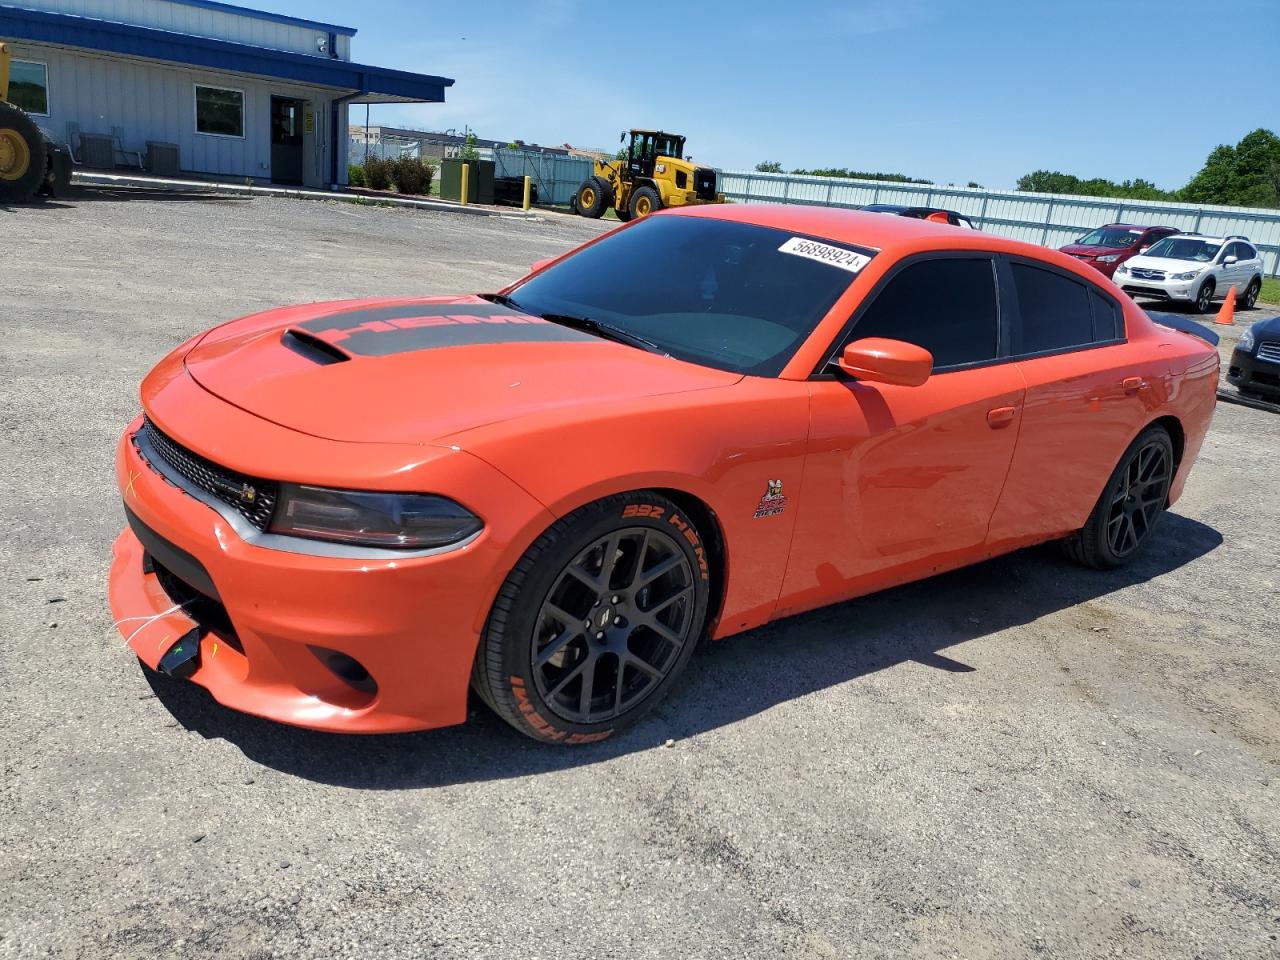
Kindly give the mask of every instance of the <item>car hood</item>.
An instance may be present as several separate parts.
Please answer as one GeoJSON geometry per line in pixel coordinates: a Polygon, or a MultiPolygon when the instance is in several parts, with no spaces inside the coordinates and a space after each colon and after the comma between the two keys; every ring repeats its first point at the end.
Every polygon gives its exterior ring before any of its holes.
{"type": "Polygon", "coordinates": [[[731,385],[742,376],[653,354],[523,314],[474,296],[329,303],[272,311],[216,328],[196,343],[183,360],[189,375],[207,391],[256,416],[310,435],[334,440],[397,443],[431,442],[469,429],[559,407],[584,406],[606,411],[610,405],[651,396],[731,385]]]}
{"type": "Polygon", "coordinates": [[[1126,252],[1127,248],[1117,247],[1112,248],[1106,247],[1075,244],[1070,244],[1060,248],[1060,252],[1075,256],[1086,256],[1091,258],[1122,253],[1126,252]]]}
{"type": "Polygon", "coordinates": [[[1137,268],[1161,270],[1167,273],[1182,273],[1194,270],[1203,270],[1208,268],[1212,265],[1207,262],[1194,261],[1169,258],[1161,258],[1139,255],[1125,261],[1130,270],[1137,268]]]}

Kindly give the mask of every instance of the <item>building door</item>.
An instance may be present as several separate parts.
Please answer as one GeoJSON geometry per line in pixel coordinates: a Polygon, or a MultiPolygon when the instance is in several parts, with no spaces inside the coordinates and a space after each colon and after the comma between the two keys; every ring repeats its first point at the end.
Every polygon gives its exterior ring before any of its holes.
{"type": "Polygon", "coordinates": [[[271,180],[276,183],[299,185],[303,183],[303,100],[272,96],[271,101],[271,180]]]}

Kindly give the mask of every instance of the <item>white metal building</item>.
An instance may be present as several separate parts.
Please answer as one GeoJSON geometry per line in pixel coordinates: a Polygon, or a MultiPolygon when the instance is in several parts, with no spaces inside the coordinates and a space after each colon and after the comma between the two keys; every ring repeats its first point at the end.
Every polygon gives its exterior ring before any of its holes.
{"type": "Polygon", "coordinates": [[[68,143],[78,163],[99,167],[149,167],[162,172],[324,187],[346,183],[348,104],[400,102],[442,102],[451,79],[359,64],[350,60],[353,29],[203,0],[0,0],[0,40],[7,41],[15,58],[10,95],[56,140],[68,143]]]}

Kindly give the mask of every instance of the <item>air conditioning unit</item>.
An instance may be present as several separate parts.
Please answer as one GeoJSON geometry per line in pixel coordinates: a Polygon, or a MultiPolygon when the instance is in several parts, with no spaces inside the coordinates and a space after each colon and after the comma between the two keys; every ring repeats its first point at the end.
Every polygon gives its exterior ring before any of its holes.
{"type": "Polygon", "coordinates": [[[89,168],[111,170],[115,167],[114,144],[114,139],[111,135],[101,134],[80,133],[79,138],[82,164],[89,168]]]}
{"type": "Polygon", "coordinates": [[[180,149],[178,144],[150,141],[146,142],[146,170],[158,176],[175,177],[180,174],[180,149]]]}

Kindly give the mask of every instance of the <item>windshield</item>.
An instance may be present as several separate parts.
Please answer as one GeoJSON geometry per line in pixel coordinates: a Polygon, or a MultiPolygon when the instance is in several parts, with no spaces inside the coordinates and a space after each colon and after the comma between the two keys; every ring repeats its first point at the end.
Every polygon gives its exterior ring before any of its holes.
{"type": "Polygon", "coordinates": [[[1104,227],[1093,231],[1077,241],[1077,245],[1113,248],[1123,248],[1131,246],[1139,240],[1143,233],[1141,229],[1121,228],[1108,228],[1104,227]]]}
{"type": "Polygon", "coordinates": [[[1190,261],[1205,262],[1212,260],[1222,246],[1220,241],[1191,238],[1165,238],[1154,245],[1147,251],[1146,256],[1190,261]]]}
{"type": "Polygon", "coordinates": [[[706,218],[662,215],[648,217],[604,239],[530,279],[509,293],[518,309],[535,315],[558,314],[589,318],[649,340],[674,357],[728,371],[775,377],[876,251],[812,240],[770,228],[706,218]]]}

